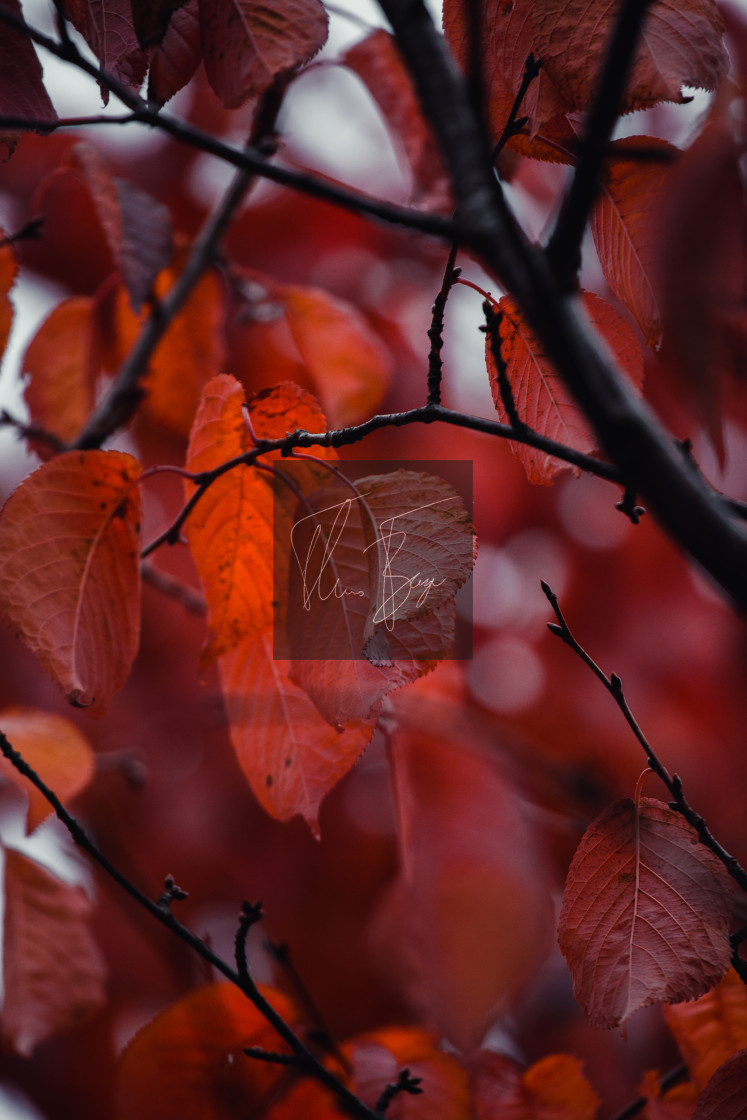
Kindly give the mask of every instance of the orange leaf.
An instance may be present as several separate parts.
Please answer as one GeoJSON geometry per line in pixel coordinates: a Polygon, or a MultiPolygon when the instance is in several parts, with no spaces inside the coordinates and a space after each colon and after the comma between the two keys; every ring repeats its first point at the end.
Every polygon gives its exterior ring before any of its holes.
{"type": "Polygon", "coordinates": [[[350,768],[368,744],[373,731],[373,722],[352,721],[337,730],[324,719],[305,691],[289,679],[289,662],[272,658],[272,633],[268,631],[259,636],[247,639],[220,659],[220,671],[232,742],[242,769],[258,801],[271,816],[284,821],[301,814],[317,836],[320,802],[350,768]]]}
{"type": "Polygon", "coordinates": [[[200,12],[205,68],[210,84],[226,108],[236,108],[265,91],[279,74],[294,69],[311,58],[326,42],[328,31],[327,15],[319,0],[213,0],[208,3],[200,3],[200,12]]]}
{"type": "Polygon", "coordinates": [[[625,159],[626,149],[643,147],[653,153],[674,154],[678,151],[665,141],[647,137],[629,137],[612,143],[610,151],[616,154],[608,162],[608,168],[591,222],[591,227],[599,259],[607,281],[613,291],[635,317],[649,344],[655,345],[661,336],[660,310],[655,292],[656,233],[661,223],[665,201],[662,191],[670,170],[668,163],[654,160],[625,159]]]}
{"type": "MultiPolygon", "coordinates": [[[[680,102],[685,100],[680,90],[683,85],[715,90],[728,69],[728,60],[722,42],[723,24],[714,0],[658,0],[648,11],[620,109],[622,113],[649,107],[662,100],[680,102]]],[[[565,101],[566,110],[586,110],[594,95],[619,8],[618,4],[599,5],[598,0],[535,0],[531,8],[536,52],[549,76],[565,101]]]]}
{"type": "Polygon", "coordinates": [[[3,955],[4,999],[2,1011],[2,1038],[18,1053],[28,1057],[39,1044],[58,1032],[74,1027],[104,1003],[105,966],[88,927],[92,906],[82,888],[63,883],[34,861],[16,850],[5,850],[5,920],[3,955]]]}
{"type": "Polygon", "coordinates": [[[0,514],[0,610],[74,705],[104,709],[113,693],[125,683],[137,650],[140,625],[140,496],[137,481],[141,468],[137,461],[126,453],[97,451],[63,453],[31,474],[9,498],[0,514]]]}
{"type": "Polygon", "coordinates": [[[699,999],[692,1002],[665,1007],[665,1017],[696,1084],[702,1090],[717,1068],[741,1049],[747,1047],[747,989],[734,970],[730,970],[721,982],[699,999]]]}
{"type": "Polygon", "coordinates": [[[475,1110],[475,1120],[560,1120],[595,1120],[600,1102],[599,1098],[583,1073],[582,1063],[577,1057],[567,1054],[549,1055],[527,1069],[522,1069],[516,1062],[495,1052],[479,1051],[468,1063],[472,1073],[471,1086],[475,1110]]]}
{"type": "Polygon", "coordinates": [[[641,798],[640,808],[627,798],[609,807],[590,826],[580,844],[569,869],[559,924],[559,942],[573,977],[574,993],[591,1025],[600,1029],[623,1025],[635,1011],[657,1001],[670,1003],[694,998],[706,992],[726,973],[730,959],[729,927],[732,905],[731,881],[721,862],[699,842],[696,832],[679,814],[655,799],[641,798]]]}
{"type": "Polygon", "coordinates": [[[391,746],[400,823],[402,871],[380,913],[375,946],[389,976],[399,983],[419,1016],[464,1050],[478,1045],[496,1013],[506,1008],[547,952],[552,911],[547,876],[530,829],[521,812],[515,795],[490,758],[458,741],[444,741],[400,732],[393,736],[391,746]]]}
{"type": "MultiPolygon", "coordinates": [[[[0,729],[25,760],[65,804],[89,783],[94,771],[94,756],[88,741],[68,719],[32,708],[10,708],[0,712],[0,729]]],[[[29,798],[27,826],[29,833],[53,811],[50,804],[36,788],[24,778],[8,760],[2,757],[0,761],[0,770],[6,779],[19,787],[29,798]]]]}
{"type": "Polygon", "coordinates": [[[662,1090],[659,1074],[649,1070],[644,1076],[640,1089],[640,1096],[645,1098],[647,1103],[642,1116],[647,1120],[692,1120],[693,1113],[698,1096],[698,1089],[691,1081],[681,1082],[667,1091],[662,1090]]]}
{"type": "MultiPolygon", "coordinates": [[[[241,1120],[262,1114],[265,1104],[288,1074],[282,1067],[247,1057],[241,1051],[253,1045],[272,1052],[288,1053],[288,1048],[267,1021],[238,988],[225,982],[198,988],[165,1009],[135,1035],[120,1057],[116,1086],[116,1120],[140,1120],[144,1117],[156,1117],[160,1120],[241,1120]]],[[[297,1017],[287,997],[278,991],[264,988],[261,992],[288,1023],[297,1017]]]]}
{"type": "Polygon", "coordinates": [[[431,209],[453,208],[449,177],[444,167],[437,141],[430,126],[426,123],[411,80],[403,64],[393,36],[382,29],[376,29],[341,56],[340,62],[358,75],[377,104],[390,130],[393,142],[402,147],[414,179],[415,202],[431,209]]]}
{"type": "Polygon", "coordinates": [[[743,1049],[718,1069],[702,1093],[693,1115],[693,1120],[747,1120],[747,1049],[743,1049]]]}
{"type": "MultiPolygon", "coordinates": [[[[592,452],[597,442],[580,408],[575,402],[546,356],[532,329],[526,322],[513,299],[507,296],[499,301],[498,310],[503,313],[500,327],[501,351],[520,418],[534,431],[582,452],[592,452]]],[[[612,351],[624,371],[637,386],[644,375],[642,353],[632,330],[606,302],[592,293],[584,292],[582,298],[585,311],[612,351]]],[[[569,465],[527,445],[510,442],[514,454],[523,464],[531,483],[548,484],[558,471],[569,465]]],[[[502,421],[507,419],[500,392],[497,374],[488,339],[486,343],[486,360],[494,402],[502,421]]]]}
{"type": "MultiPolygon", "coordinates": [[[[186,528],[192,555],[204,587],[209,611],[209,635],[200,660],[203,667],[233,648],[243,639],[254,637],[264,630],[273,619],[273,493],[269,476],[252,465],[241,465],[219,477],[208,489],[187,519],[186,528]]],[[[191,434],[186,465],[191,472],[208,471],[254,447],[242,411],[244,403],[243,387],[232,377],[222,374],[207,383],[191,434]]],[[[249,407],[255,431],[260,438],[277,438],[296,428],[324,429],[327,424],[312,397],[294,385],[283,385],[256,395],[249,407]]],[[[279,455],[264,456],[262,461],[277,459],[279,455]]],[[[189,494],[195,489],[190,483],[187,488],[189,494]]]]}
{"type": "Polygon", "coordinates": [[[65,443],[72,441],[88,418],[95,400],[95,385],[100,366],[100,354],[94,312],[94,301],[88,297],[72,297],[59,304],[41,324],[25,353],[22,370],[31,377],[24,394],[32,420],[65,443]]]}

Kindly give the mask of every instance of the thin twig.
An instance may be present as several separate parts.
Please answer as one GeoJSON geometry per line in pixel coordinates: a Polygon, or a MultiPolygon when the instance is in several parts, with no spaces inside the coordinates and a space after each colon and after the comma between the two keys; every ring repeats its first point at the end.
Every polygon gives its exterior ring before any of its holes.
{"type": "Polygon", "coordinates": [[[555,594],[543,579],[541,587],[555,614],[558,623],[548,623],[548,629],[565,643],[588,666],[612,697],[645,753],[649,766],[665,785],[672,798],[669,806],[679,812],[697,832],[701,841],[720,861],[741,889],[747,893],[747,873],[736,858],[724,849],[711,833],[703,817],[691,807],[684,795],[681,779],[676,775],[671,775],[654,751],[634,717],[625,697],[621,680],[614,672],[608,677],[590,655],[575,639],[564,617],[555,594]]]}
{"type": "Polygon", "coordinates": [[[297,1065],[307,1074],[316,1078],[336,1095],[345,1109],[353,1116],[365,1120],[381,1120],[374,1111],[370,1109],[319,1061],[289,1025],[262,994],[247,970],[241,975],[190,930],[174,917],[168,905],[151,899],[136,887],[96,846],[79,823],[64,807],[58,798],[0,731],[0,750],[7,760],[43,795],[73,839],[122,889],[153,917],[188,945],[202,958],[242,991],[295,1055],[297,1065]]]}
{"type": "Polygon", "coordinates": [[[403,1093],[411,1095],[417,1095],[422,1094],[424,1090],[420,1087],[423,1079],[419,1077],[412,1076],[409,1068],[405,1067],[399,1071],[398,1077],[396,1082],[388,1084],[382,1092],[375,1105],[375,1112],[385,1113],[395,1097],[403,1093]]]}
{"type": "Polygon", "coordinates": [[[151,564],[141,564],[141,572],[143,580],[158,590],[174,599],[186,608],[190,613],[201,615],[206,614],[206,603],[204,597],[193,588],[151,564]]]}
{"type": "Polygon", "coordinates": [[[496,160],[509,140],[520,132],[526,126],[528,118],[518,118],[518,114],[527,92],[532,82],[536,79],[540,72],[542,63],[540,59],[535,59],[531,51],[526,60],[521,82],[510,112],[501,134],[493,150],[493,163],[496,160]]]}
{"type": "Polygon", "coordinates": [[[443,346],[444,314],[446,303],[450,292],[461,271],[455,268],[457,245],[454,241],[449,252],[440,289],[433,304],[431,324],[427,333],[430,343],[428,362],[428,404],[437,405],[441,403],[442,363],[441,354],[443,346]]]}
{"type": "Polygon", "coordinates": [[[581,261],[581,242],[598,193],[607,148],[612,136],[625,86],[639,39],[640,31],[652,0],[623,0],[600,71],[598,84],[589,113],[583,138],[580,143],[578,162],[568,191],[561,206],[553,233],[547,247],[547,255],[553,270],[563,287],[573,288],[581,261]]]}
{"type": "MultiPolygon", "coordinates": [[[[660,1077],[659,1082],[660,1091],[663,1093],[686,1078],[688,1074],[688,1068],[685,1063],[681,1063],[660,1077]]],[[[649,1097],[639,1096],[614,1116],[610,1120],[631,1120],[641,1112],[649,1102],[649,1097]]]]}

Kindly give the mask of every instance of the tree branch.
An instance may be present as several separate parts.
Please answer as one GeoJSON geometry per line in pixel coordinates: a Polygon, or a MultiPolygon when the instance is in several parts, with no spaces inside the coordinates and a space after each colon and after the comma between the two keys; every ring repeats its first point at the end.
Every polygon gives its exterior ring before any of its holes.
{"type": "Polygon", "coordinates": [[[597,196],[606,153],[618,116],[618,111],[642,28],[651,0],[623,0],[601,69],[598,84],[580,145],[578,161],[569,190],[562,204],[547,250],[549,262],[561,285],[569,289],[575,286],[581,263],[581,242],[597,196]]]}
{"type": "MultiPolygon", "coordinates": [[[[371,1110],[320,1062],[262,994],[245,967],[238,971],[230,966],[205,943],[174,917],[163,895],[158,901],[153,901],[136,887],[96,846],[79,823],[64,807],[58,798],[0,731],[0,750],[7,760],[43,795],[73,839],[122,889],[153,917],[193,949],[198,955],[239,988],[290,1048],[296,1065],[307,1074],[314,1077],[334,1093],[349,1114],[362,1120],[380,1120],[375,1111],[371,1110]]],[[[166,892],[176,898],[175,890],[183,896],[184,892],[174,886],[170,889],[167,881],[166,892]]]]}
{"type": "Polygon", "coordinates": [[[452,178],[465,243],[517,301],[565,384],[591,423],[604,450],[667,532],[704,568],[742,610],[747,610],[747,537],[731,520],[711,491],[685,467],[675,445],[646,403],[638,398],[587,319],[579,300],[561,289],[544,254],[528,242],[509,209],[490,166],[490,155],[470,109],[464,83],[421,0],[378,0],[392,26],[405,63],[415,83],[426,116],[434,129],[452,178]]]}

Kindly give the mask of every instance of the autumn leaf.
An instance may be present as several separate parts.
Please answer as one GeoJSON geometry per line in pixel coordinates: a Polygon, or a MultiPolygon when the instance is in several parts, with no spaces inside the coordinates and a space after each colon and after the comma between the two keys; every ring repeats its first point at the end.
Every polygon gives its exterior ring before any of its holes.
{"type": "MultiPolygon", "coordinates": [[[[253,1046],[275,1053],[288,1053],[288,1047],[240,989],[226,982],[204,986],[188,993],[145,1025],[128,1044],[120,1058],[116,1082],[115,1120],[138,1120],[147,1115],[163,1120],[204,1120],[209,1116],[228,1120],[246,1120],[246,1116],[258,1114],[287,1074],[283,1067],[249,1058],[241,1051],[253,1046]]],[[[293,1023],[298,1015],[288,998],[279,991],[262,987],[262,994],[288,1023],[293,1023]]]]}
{"type": "MultiPolygon", "coordinates": [[[[539,341],[511,297],[505,296],[496,307],[502,316],[500,326],[500,345],[508,379],[520,419],[536,432],[582,452],[592,452],[597,443],[580,408],[573,399],[545,354],[539,341]]],[[[640,385],[643,374],[643,361],[640,348],[632,330],[604,300],[590,292],[582,292],[583,306],[591,321],[611,349],[621,367],[635,385],[640,385]]],[[[523,464],[530,481],[536,484],[549,484],[557,471],[569,465],[539,450],[511,441],[512,452],[523,464]]],[[[503,402],[489,338],[486,342],[486,360],[493,399],[500,418],[506,422],[508,418],[503,402]]]]}
{"type": "MultiPolygon", "coordinates": [[[[421,1092],[412,1094],[401,1091],[386,1111],[399,1120],[432,1120],[436,1101],[438,1120],[472,1120],[467,1075],[452,1055],[444,1053],[431,1033],[415,1027],[389,1027],[357,1036],[340,1047],[340,1055],[345,1061],[344,1067],[336,1056],[328,1058],[326,1063],[340,1080],[363,1101],[376,1104],[388,1087],[397,1083],[401,1070],[408,1069],[410,1080],[422,1083],[421,1092]]],[[[269,1112],[266,1120],[337,1120],[348,1115],[331,1092],[308,1077],[295,1084],[269,1112]]]]}
{"type": "Polygon", "coordinates": [[[133,23],[138,41],[143,48],[158,45],[163,39],[173,15],[184,5],[184,0],[131,0],[133,23]]]}
{"type": "Polygon", "coordinates": [[[82,888],[63,883],[40,865],[20,852],[5,849],[5,915],[3,957],[4,1000],[2,1011],[2,1038],[16,1052],[27,1058],[38,1045],[56,1033],[75,1027],[104,1004],[105,965],[89,930],[92,905],[82,888]]]}
{"type": "Polygon", "coordinates": [[[699,1094],[696,1086],[690,1081],[681,1082],[668,1089],[664,1088],[659,1074],[654,1071],[647,1071],[640,1086],[639,1095],[647,1101],[643,1114],[646,1120],[692,1120],[694,1108],[699,1094]]]}
{"type": "MultiPolygon", "coordinates": [[[[15,707],[0,711],[0,730],[29,765],[65,804],[86,786],[94,774],[94,757],[90,744],[74,724],[61,716],[35,709],[15,707]]],[[[5,779],[20,788],[28,797],[27,831],[31,833],[52,811],[52,807],[40,791],[34,786],[3,756],[0,760],[0,771],[5,779]]]]}
{"type": "Polygon", "coordinates": [[[133,309],[137,314],[151,292],[157,276],[169,264],[172,252],[171,219],[168,209],[151,196],[132,183],[112,177],[98,151],[89,142],[78,142],[70,154],[70,165],[80,170],[84,177],[112,255],[120,270],[133,309]]]}
{"type": "Polygon", "coordinates": [[[381,906],[374,947],[390,981],[400,985],[421,1021],[433,1027],[459,1048],[468,1050],[479,1044],[496,1013],[507,1008],[548,950],[547,923],[550,911],[549,883],[543,863],[514,793],[491,758],[459,741],[444,741],[415,733],[397,732],[391,742],[401,847],[401,874],[381,906]]]}
{"type": "MultiPolygon", "coordinates": [[[[151,359],[144,383],[147,392],[142,409],[153,420],[181,436],[188,436],[199,402],[202,389],[211,376],[217,375],[223,366],[224,348],[223,332],[224,320],[223,292],[217,274],[207,270],[194,287],[181,310],[175,315],[151,359]]],[[[149,313],[146,309],[140,316],[134,315],[124,290],[119,290],[115,311],[115,335],[111,360],[121,363],[132,348],[149,313]]],[[[177,279],[180,270],[177,266],[165,269],[156,279],[154,291],[157,299],[163,299],[177,279]]]]}
{"type": "Polygon", "coordinates": [[[581,1061],[572,1054],[550,1054],[525,1070],[516,1062],[496,1052],[484,1050],[478,1052],[465,1062],[472,1073],[470,1086],[474,1104],[475,1120],[501,1120],[509,1117],[513,1120],[596,1120],[600,1099],[584,1074],[581,1061]]]}
{"type": "Polygon", "coordinates": [[[378,106],[390,131],[394,144],[401,147],[412,174],[415,204],[431,209],[440,210],[453,207],[449,176],[444,167],[437,141],[432,130],[425,120],[412,82],[403,64],[392,35],[382,29],[376,29],[342,55],[340,62],[355,73],[361,80],[378,106]]]}
{"type": "Polygon", "coordinates": [[[326,42],[328,30],[327,14],[320,0],[200,0],[200,14],[205,68],[212,87],[226,108],[236,108],[265,91],[278,75],[294,69],[311,58],[326,42]]]}
{"type": "Polygon", "coordinates": [[[681,1053],[697,1086],[702,1090],[718,1068],[739,1050],[747,1047],[747,988],[732,968],[719,984],[695,1001],[667,1006],[664,1010],[666,1021],[676,1040],[681,1053]]]}
{"type": "Polygon", "coordinates": [[[258,801],[271,816],[284,821],[301,814],[317,837],[319,807],[324,797],[352,766],[368,744],[373,732],[374,721],[354,720],[336,728],[325,720],[305,691],[289,678],[289,662],[273,658],[271,629],[255,637],[247,638],[219,660],[222,686],[232,743],[240,765],[258,801]]]}
{"type": "MultiPolygon", "coordinates": [[[[65,15],[86,40],[99,61],[103,69],[133,89],[140,87],[147,69],[147,58],[138,43],[134,28],[130,0],[65,0],[65,15]]],[[[109,91],[102,86],[102,96],[104,103],[108,102],[109,91]]]]}
{"type": "Polygon", "coordinates": [[[15,281],[17,273],[17,266],[15,254],[11,245],[3,244],[4,234],[0,228],[0,358],[3,354],[9,337],[13,319],[13,305],[9,298],[9,294],[15,281]]]}
{"type": "Polygon", "coordinates": [[[693,1120],[747,1120],[747,1049],[742,1049],[717,1070],[703,1091],[693,1114],[693,1120]]]}
{"type": "MultiPolygon", "coordinates": [[[[96,380],[100,371],[101,359],[94,299],[80,296],[70,298],[57,305],[39,327],[24,355],[22,369],[30,378],[23,393],[33,422],[65,443],[72,442],[90,415],[95,399],[96,380]]],[[[39,454],[50,453],[50,447],[43,448],[39,439],[39,454]]]]}
{"type": "MultiPolygon", "coordinates": [[[[209,635],[200,661],[203,668],[218,656],[231,650],[243,639],[258,636],[273,620],[273,490],[267,474],[251,464],[238,466],[215,480],[190,514],[185,527],[194,560],[204,586],[209,616],[209,635]]],[[[244,400],[243,388],[233,377],[221,374],[206,385],[190,438],[186,468],[195,473],[211,470],[254,448],[243,412],[244,400]]],[[[326,421],[312,397],[294,385],[284,385],[256,396],[248,406],[255,432],[259,438],[277,438],[298,427],[326,428],[326,421]]],[[[277,460],[278,454],[263,456],[263,462],[277,460]]],[[[195,489],[191,482],[187,487],[188,496],[195,489]]],[[[322,448],[322,457],[334,454],[322,448]]]]}
{"type": "MultiPolygon", "coordinates": [[[[39,59],[28,37],[5,23],[0,38],[0,115],[24,118],[29,120],[50,121],[57,119],[57,114],[43,83],[43,74],[39,59]]],[[[21,19],[23,15],[19,0],[3,0],[3,6],[14,16],[21,19]]],[[[0,142],[6,146],[9,156],[15,142],[14,134],[0,133],[0,142]]]]}
{"type": "Polygon", "coordinates": [[[612,290],[635,317],[649,344],[656,345],[661,335],[661,313],[656,293],[657,267],[656,235],[666,206],[671,203],[662,193],[671,168],[667,158],[680,153],[671,145],[655,138],[635,136],[613,142],[597,206],[592,216],[591,227],[598,256],[606,279],[612,290]],[[651,159],[625,158],[630,148],[650,153],[651,159]]]}
{"type": "Polygon", "coordinates": [[[186,0],[172,15],[164,37],[159,44],[151,49],[148,92],[149,98],[162,106],[191,80],[202,58],[202,46],[200,30],[198,0],[186,0]]]}
{"type": "MultiPolygon", "coordinates": [[[[713,91],[727,72],[728,60],[722,41],[723,23],[714,0],[656,0],[647,12],[620,109],[622,113],[649,107],[663,100],[681,102],[685,100],[681,91],[684,85],[713,91]]],[[[564,99],[567,111],[587,109],[594,95],[619,8],[618,4],[599,5],[596,0],[538,0],[531,6],[536,52],[556,88],[564,99]]]]}
{"type": "Polygon", "coordinates": [[[577,850],[568,873],[559,924],[559,941],[572,975],[576,998],[593,1028],[622,1027],[635,1011],[654,1002],[677,1002],[701,996],[725,974],[730,962],[729,924],[732,906],[731,881],[721,862],[701,844],[694,829],[679,814],[655,799],[642,798],[638,807],[629,798],[614,803],[591,824],[577,850]]]}
{"type": "Polygon", "coordinates": [[[0,611],[74,705],[105,709],[111,696],[126,681],[138,647],[140,624],[140,499],[137,481],[141,467],[131,455],[116,451],[72,452],[62,454],[36,470],[13,492],[0,513],[0,611]]]}

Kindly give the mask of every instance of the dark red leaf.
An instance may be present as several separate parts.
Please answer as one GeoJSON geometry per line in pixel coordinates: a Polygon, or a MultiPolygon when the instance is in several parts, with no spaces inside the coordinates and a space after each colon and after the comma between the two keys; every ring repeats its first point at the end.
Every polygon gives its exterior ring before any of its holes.
{"type": "Polygon", "coordinates": [[[150,98],[159,104],[164,104],[191,80],[202,57],[202,45],[199,16],[198,0],[187,0],[172,15],[166,32],[160,44],[151,50],[148,93],[150,98]]]}

